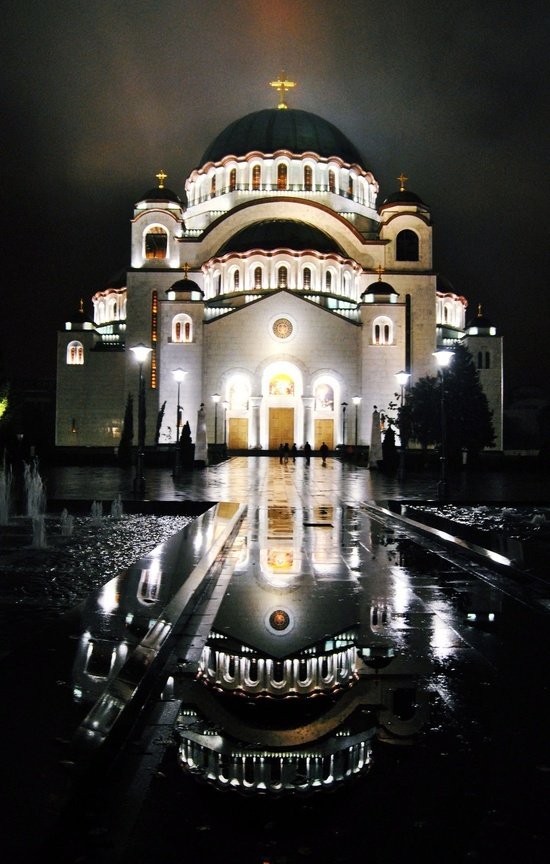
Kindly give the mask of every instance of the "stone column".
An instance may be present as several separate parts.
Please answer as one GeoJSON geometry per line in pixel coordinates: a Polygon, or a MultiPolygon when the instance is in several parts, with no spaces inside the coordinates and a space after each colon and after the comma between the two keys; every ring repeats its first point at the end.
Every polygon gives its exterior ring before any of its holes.
{"type": "Polygon", "coordinates": [[[260,408],[262,400],[262,396],[254,396],[249,399],[250,418],[249,425],[249,446],[253,448],[259,447],[260,443],[260,408]]]}
{"type": "Polygon", "coordinates": [[[314,429],[313,420],[314,398],[313,396],[302,396],[303,408],[303,416],[304,420],[303,427],[303,439],[302,446],[308,440],[312,448],[314,448],[314,429]]]}

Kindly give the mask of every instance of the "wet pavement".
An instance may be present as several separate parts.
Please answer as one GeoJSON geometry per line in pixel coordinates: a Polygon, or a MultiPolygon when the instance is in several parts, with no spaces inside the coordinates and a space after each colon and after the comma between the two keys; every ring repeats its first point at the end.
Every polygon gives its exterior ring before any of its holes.
{"type": "MultiPolygon", "coordinates": [[[[125,501],[237,501],[241,503],[310,504],[312,495],[319,500],[356,502],[397,498],[401,500],[438,500],[437,492],[439,476],[432,471],[406,471],[403,479],[329,457],[326,468],[322,466],[320,458],[313,457],[308,467],[302,457],[281,466],[277,457],[235,457],[225,462],[182,474],[176,480],[168,468],[145,468],[145,485],[143,494],[134,495],[134,474],[132,470],[101,466],[46,466],[44,474],[48,499],[114,500],[119,494],[125,501]]],[[[482,470],[466,469],[449,475],[446,501],[548,503],[550,496],[550,476],[539,471],[535,462],[526,459],[525,467],[515,461],[510,470],[482,470]]]]}
{"type": "MultiPolygon", "coordinates": [[[[411,474],[403,481],[330,459],[326,468],[317,460],[280,465],[277,459],[251,457],[231,460],[174,481],[168,471],[147,471],[144,502],[234,501],[249,507],[214,592],[182,640],[168,671],[172,684],[159,693],[135,727],[130,745],[112,769],[94,778],[65,813],[53,838],[27,858],[15,842],[13,860],[31,862],[51,853],[55,860],[99,864],[139,864],[161,859],[168,864],[283,864],[420,861],[493,862],[522,857],[535,864],[547,858],[549,835],[545,814],[550,784],[548,653],[550,646],[550,589],[477,564],[471,569],[462,556],[444,551],[427,535],[417,547],[404,526],[373,517],[362,509],[363,502],[428,501],[436,499],[437,477],[411,474]],[[318,697],[306,717],[294,707],[285,719],[281,700],[234,704],[216,689],[216,662],[206,663],[200,693],[194,682],[209,631],[210,658],[226,646],[247,643],[248,664],[264,656],[304,655],[310,664],[320,651],[346,651],[349,643],[360,646],[362,661],[351,677],[318,697]],[[252,794],[252,786],[268,778],[295,783],[293,795],[252,794]],[[340,764],[348,765],[347,782],[333,782],[340,764]],[[292,749],[300,738],[298,769],[292,774],[292,749]],[[326,789],[307,788],[310,775],[324,782],[326,789]],[[248,795],[236,791],[248,777],[248,795]],[[275,748],[279,774],[272,773],[275,748]]],[[[52,813],[59,811],[73,771],[55,720],[65,713],[80,723],[82,710],[71,704],[74,681],[74,652],[67,649],[62,676],[49,662],[54,645],[36,638],[2,678],[5,692],[17,693],[21,731],[12,716],[6,725],[14,740],[3,740],[3,751],[21,747],[2,764],[19,767],[6,774],[19,802],[18,831],[25,822],[40,834],[52,813]],[[48,743],[51,762],[24,758],[22,744],[25,734],[48,743]],[[31,795],[25,810],[20,791],[32,787],[34,772],[45,806],[34,808],[31,795]]],[[[138,505],[131,472],[73,467],[52,469],[46,476],[48,500],[70,504],[121,497],[138,505]]],[[[451,480],[450,497],[467,502],[546,502],[545,479],[529,472],[472,476],[465,471],[451,480]]],[[[153,588],[149,566],[140,590],[153,588]]],[[[128,611],[119,609],[118,617],[124,624],[128,611]]],[[[276,674],[269,686],[283,686],[276,674]]]]}

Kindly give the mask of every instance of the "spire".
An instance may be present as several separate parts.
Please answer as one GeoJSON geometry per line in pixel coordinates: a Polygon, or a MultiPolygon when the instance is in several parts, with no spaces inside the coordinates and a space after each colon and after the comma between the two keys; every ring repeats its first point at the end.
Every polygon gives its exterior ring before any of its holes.
{"type": "Polygon", "coordinates": [[[164,187],[164,180],[166,180],[168,176],[161,168],[161,171],[155,175],[158,180],[159,180],[159,184],[158,188],[161,189],[165,188],[164,187]]]}
{"type": "Polygon", "coordinates": [[[285,94],[288,89],[293,89],[297,83],[286,79],[284,70],[280,75],[278,80],[269,82],[269,86],[275,88],[279,93],[279,100],[278,109],[288,109],[288,106],[285,101],[285,94]]]}
{"type": "Polygon", "coordinates": [[[401,192],[406,191],[405,182],[409,179],[408,177],[404,175],[403,170],[400,175],[396,178],[400,183],[400,187],[399,191],[401,192]]]}

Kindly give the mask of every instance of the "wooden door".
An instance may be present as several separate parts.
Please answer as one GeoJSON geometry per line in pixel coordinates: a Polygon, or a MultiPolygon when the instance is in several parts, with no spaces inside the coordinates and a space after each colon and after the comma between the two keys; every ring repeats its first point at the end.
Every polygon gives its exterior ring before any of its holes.
{"type": "Polygon", "coordinates": [[[314,449],[318,451],[324,440],[331,451],[334,447],[334,421],[331,419],[315,419],[315,438],[314,449]]]}
{"type": "Polygon", "coordinates": [[[269,408],[269,450],[277,450],[281,444],[288,443],[290,448],[294,442],[294,408],[269,408]]]}
{"type": "Polygon", "coordinates": [[[228,425],[228,449],[248,449],[248,422],[247,418],[229,418],[228,425]]]}

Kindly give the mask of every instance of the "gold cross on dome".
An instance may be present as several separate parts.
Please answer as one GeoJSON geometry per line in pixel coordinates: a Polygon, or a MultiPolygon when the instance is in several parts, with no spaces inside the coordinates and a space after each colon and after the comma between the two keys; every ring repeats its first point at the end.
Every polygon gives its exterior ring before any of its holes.
{"type": "Polygon", "coordinates": [[[285,102],[285,94],[288,89],[293,89],[297,83],[286,79],[285,73],[281,72],[278,80],[270,82],[269,86],[276,88],[279,93],[279,100],[278,109],[287,109],[288,105],[285,102]]]}
{"type": "Polygon", "coordinates": [[[187,262],[186,261],[183,265],[184,277],[186,279],[188,278],[189,266],[187,262]]]}
{"type": "Polygon", "coordinates": [[[376,271],[378,274],[378,280],[379,282],[383,280],[381,280],[382,274],[384,271],[384,269],[381,264],[378,264],[376,271]]]}
{"type": "Polygon", "coordinates": [[[406,191],[405,187],[405,183],[409,178],[405,176],[403,172],[401,172],[401,174],[395,179],[399,180],[400,184],[400,192],[405,191],[406,191]]]}
{"type": "Polygon", "coordinates": [[[157,187],[161,189],[164,188],[164,180],[167,179],[168,175],[162,170],[154,176],[159,180],[159,187],[157,187]]]}

